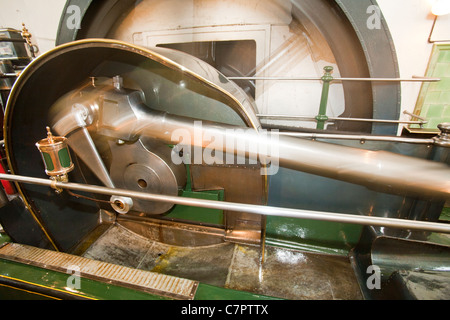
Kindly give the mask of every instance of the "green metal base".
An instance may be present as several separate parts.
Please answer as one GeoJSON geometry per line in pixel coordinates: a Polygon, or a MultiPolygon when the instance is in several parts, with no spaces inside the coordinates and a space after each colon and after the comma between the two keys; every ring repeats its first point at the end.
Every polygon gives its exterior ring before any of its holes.
{"type": "MultiPolygon", "coordinates": [[[[200,208],[189,206],[176,205],[165,217],[171,219],[175,219],[191,221],[197,222],[201,224],[218,225],[224,225],[223,210],[218,210],[206,208],[200,208]]],[[[211,190],[198,192],[190,190],[182,190],[181,195],[179,195],[183,197],[200,199],[222,201],[224,198],[224,190],[211,190]]]]}
{"type": "MultiPolygon", "coordinates": [[[[35,267],[20,263],[8,261],[0,259],[0,299],[3,300],[117,300],[170,300],[170,299],[140,291],[84,278],[80,278],[80,290],[72,290],[66,286],[69,274],[53,271],[47,269],[35,267]]],[[[222,288],[200,283],[195,296],[193,300],[271,300],[276,298],[240,291],[222,288]]]]}
{"type": "MultiPolygon", "coordinates": [[[[76,288],[72,287],[73,281],[73,276],[71,272],[66,273],[36,266],[3,258],[0,258],[0,300],[65,300],[171,300],[171,298],[147,292],[134,288],[130,288],[114,284],[107,280],[103,281],[94,280],[83,276],[79,277],[76,288]]],[[[276,299],[267,296],[241,291],[227,289],[201,283],[197,287],[193,300],[213,300],[217,299],[224,300],[230,299],[237,300],[247,300],[276,299]]]]}

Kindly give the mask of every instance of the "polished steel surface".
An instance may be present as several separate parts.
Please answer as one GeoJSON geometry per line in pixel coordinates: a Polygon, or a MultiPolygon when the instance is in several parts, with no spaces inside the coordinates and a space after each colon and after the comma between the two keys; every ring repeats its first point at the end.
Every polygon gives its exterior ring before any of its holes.
{"type": "Polygon", "coordinates": [[[92,172],[95,172],[95,174],[104,185],[110,187],[115,187],[114,182],[112,181],[108,170],[104,164],[92,138],[88,130],[84,127],[70,134],[67,139],[70,147],[84,162],[88,166],[92,172]]]}
{"type": "Polygon", "coordinates": [[[450,295],[450,272],[410,271],[406,271],[402,270],[394,273],[389,280],[389,284],[393,292],[398,294],[391,299],[402,300],[411,300],[434,301],[446,301],[450,295]]]}
{"type": "Polygon", "coordinates": [[[149,240],[180,247],[199,247],[222,243],[225,240],[226,234],[225,230],[221,228],[171,221],[167,219],[158,219],[146,217],[145,218],[128,215],[119,215],[116,220],[117,224],[124,227],[128,230],[149,240]]]}
{"type": "MultiPolygon", "coordinates": [[[[450,198],[450,172],[448,165],[395,154],[383,151],[371,151],[285,136],[268,134],[224,124],[203,122],[199,126],[194,119],[151,109],[138,100],[118,104],[120,112],[115,117],[110,115],[107,123],[96,120],[92,125],[98,132],[120,139],[140,135],[158,139],[167,143],[190,145],[259,160],[266,165],[268,161],[274,170],[277,165],[288,168],[348,182],[359,184],[381,192],[446,199],[450,198]]],[[[54,120],[56,127],[60,127],[59,123],[69,117],[67,114],[73,114],[73,118],[78,118],[77,113],[67,107],[74,103],[84,104],[90,118],[102,119],[107,110],[105,106],[98,109],[88,107],[96,102],[72,99],[69,104],[64,96],[53,108],[57,107],[58,115],[54,120]]],[[[98,96],[106,95],[111,91],[107,88],[91,89],[92,96],[97,102],[96,91],[98,96]]],[[[69,93],[68,97],[73,97],[74,93],[69,93]]],[[[194,158],[190,163],[198,161],[194,158]]]]}
{"type": "Polygon", "coordinates": [[[401,239],[393,237],[382,236],[375,239],[372,244],[371,253],[371,260],[374,265],[380,266],[381,270],[381,279],[386,280],[391,274],[397,270],[424,271],[429,271],[450,272],[450,246],[446,245],[423,241],[401,239]]]}
{"type": "MultiPolygon", "coordinates": [[[[252,154],[244,148],[239,149],[243,144],[238,142],[244,141],[248,144],[259,145],[263,146],[275,140],[260,135],[256,132],[245,132],[226,130],[234,127],[214,124],[202,124],[203,136],[215,137],[217,141],[230,141],[230,144],[213,143],[209,141],[193,140],[193,144],[199,147],[209,147],[227,153],[227,145],[234,145],[234,152],[238,154],[244,154],[248,157],[262,156],[278,160],[280,166],[335,179],[363,185],[367,187],[381,192],[448,199],[450,195],[450,171],[448,165],[395,154],[383,151],[370,151],[284,136],[279,136],[277,142],[271,144],[271,148],[277,151],[275,157],[269,153],[252,154]]],[[[172,133],[176,130],[183,130],[193,137],[195,136],[195,129],[192,120],[161,113],[148,113],[141,129],[143,134],[176,144],[180,141],[172,139],[172,133]]]]}
{"type": "MultiPolygon", "coordinates": [[[[116,187],[129,190],[146,192],[150,193],[177,196],[180,188],[183,188],[186,182],[186,171],[184,166],[176,165],[171,161],[170,156],[171,149],[166,145],[159,142],[147,139],[143,139],[143,141],[139,140],[133,143],[122,144],[112,141],[110,142],[111,154],[113,160],[110,166],[110,175],[116,187]]],[[[135,199],[131,209],[140,213],[159,214],[165,213],[173,207],[171,203],[151,202],[135,199]]]]}
{"type": "MultiPolygon", "coordinates": [[[[112,185],[118,188],[168,195],[177,195],[179,189],[183,188],[186,182],[186,170],[184,164],[174,162],[171,155],[172,149],[163,142],[157,141],[148,136],[141,135],[141,130],[149,109],[145,104],[143,92],[123,88],[121,76],[116,76],[111,80],[96,81],[71,91],[59,99],[52,107],[50,111],[53,127],[58,133],[69,137],[69,144],[73,144],[75,153],[86,162],[91,171],[107,186],[112,187],[103,181],[111,180],[112,185]],[[89,131],[106,138],[107,144],[97,138],[96,145],[90,137],[89,131]],[[80,143],[85,145],[84,149],[79,147],[80,143]],[[101,153],[96,149],[107,150],[101,153]]],[[[264,178],[257,172],[251,177],[246,173],[249,178],[243,186],[245,190],[235,188],[235,178],[230,185],[223,180],[229,181],[236,169],[224,167],[225,171],[214,167],[212,172],[200,162],[191,160],[193,176],[193,187],[197,189],[226,189],[228,199],[239,200],[233,195],[247,195],[246,198],[259,200],[249,202],[259,204],[265,189],[263,182],[264,178]],[[253,188],[254,183],[259,186],[253,188]]],[[[143,214],[162,214],[171,209],[172,204],[152,203],[137,200],[133,202],[131,210],[143,214]]],[[[236,223],[232,223],[232,215],[227,214],[226,222],[230,229],[237,229],[236,223]]],[[[260,222],[254,218],[258,229],[260,233],[260,222]]],[[[239,220],[249,220],[245,217],[238,217],[239,220]]],[[[129,212],[120,209],[120,213],[129,212]]]]}
{"type": "Polygon", "coordinates": [[[169,61],[173,64],[177,64],[181,70],[194,73],[196,77],[201,78],[204,82],[209,84],[213,87],[221,88],[230,94],[241,106],[252,128],[259,129],[260,125],[258,118],[256,116],[256,106],[253,100],[246,95],[243,91],[235,82],[229,81],[213,67],[199,59],[179,51],[159,47],[155,47],[150,49],[152,51],[159,54],[163,60],[169,61]]]}

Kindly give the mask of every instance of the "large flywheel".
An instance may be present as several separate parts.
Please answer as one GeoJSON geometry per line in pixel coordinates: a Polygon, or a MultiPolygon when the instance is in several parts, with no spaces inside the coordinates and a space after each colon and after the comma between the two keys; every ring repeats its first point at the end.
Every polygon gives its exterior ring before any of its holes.
{"type": "MultiPolygon", "coordinates": [[[[228,77],[254,77],[262,80],[233,80],[255,97],[258,113],[263,116],[262,123],[268,127],[309,129],[315,127],[315,121],[272,118],[265,115],[279,115],[316,117],[319,106],[321,85],[319,81],[276,81],[263,79],[290,77],[322,77],[324,65],[334,66],[334,77],[359,78],[398,78],[398,68],[394,47],[389,30],[376,3],[371,0],[358,1],[346,0],[300,0],[236,1],[226,3],[222,1],[176,1],[168,2],[156,0],[134,1],[105,0],[101,1],[68,1],[61,19],[57,39],[57,45],[75,40],[98,37],[115,39],[147,47],[166,47],[178,49],[198,57],[212,65],[228,77]],[[367,11],[372,8],[378,8],[380,25],[377,29],[369,28],[368,21],[374,17],[367,11]],[[74,28],[72,6],[80,7],[80,28],[74,28]]],[[[380,83],[344,81],[335,83],[331,88],[327,114],[333,117],[398,120],[400,107],[399,83],[380,83]]],[[[328,125],[328,130],[332,130],[381,134],[397,134],[396,124],[337,120],[328,125]]]]}
{"type": "MultiPolygon", "coordinates": [[[[45,136],[45,129],[48,125],[54,134],[67,137],[76,168],[70,173],[70,181],[93,184],[151,193],[177,196],[188,180],[185,163],[174,164],[171,158],[173,145],[140,136],[139,132],[133,132],[133,125],[125,122],[133,112],[139,122],[148,109],[177,116],[190,116],[197,120],[247,127],[257,131],[259,126],[251,99],[238,87],[208,65],[193,57],[166,49],[152,51],[112,40],[94,40],[79,41],[58,47],[33,61],[17,81],[11,93],[5,116],[5,144],[10,167],[12,173],[26,176],[45,177],[39,152],[34,144],[45,136]],[[184,59],[184,65],[176,63],[179,58],[184,59]],[[195,112],[188,111],[195,106],[195,112]]],[[[128,213],[129,209],[124,208],[127,199],[118,199],[119,206],[113,204],[115,200],[96,195],[82,194],[78,198],[65,193],[57,194],[49,190],[43,194],[41,189],[31,185],[17,185],[28,207],[42,225],[46,226],[49,235],[59,240],[57,246],[65,250],[73,246],[81,234],[88,232],[97,225],[99,209],[112,210],[108,200],[118,212],[128,213]],[[64,232],[68,222],[73,232],[64,232]]],[[[158,215],[167,213],[174,205],[135,200],[130,213],[138,215],[158,215]]],[[[265,178],[257,172],[246,182],[262,186],[255,191],[255,198],[264,201],[265,178]]],[[[192,174],[201,177],[207,169],[201,163],[191,168],[192,174]]],[[[207,187],[222,186],[219,182],[211,181],[207,187]]]]}

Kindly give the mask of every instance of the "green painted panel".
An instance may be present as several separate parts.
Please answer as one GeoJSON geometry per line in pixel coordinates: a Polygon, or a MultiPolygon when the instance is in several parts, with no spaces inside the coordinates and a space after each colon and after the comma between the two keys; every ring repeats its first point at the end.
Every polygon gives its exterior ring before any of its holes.
{"type": "Polygon", "coordinates": [[[197,289],[196,294],[194,299],[197,300],[281,300],[281,299],[242,291],[233,290],[200,283],[197,289]]]}
{"type": "Polygon", "coordinates": [[[9,236],[5,233],[4,232],[0,232],[0,248],[4,243],[11,242],[11,240],[9,236]]]}
{"type": "MultiPolygon", "coordinates": [[[[214,225],[223,225],[224,223],[223,210],[204,208],[190,206],[176,205],[172,209],[166,216],[168,218],[185,220],[214,225]]],[[[224,190],[215,190],[193,191],[191,187],[191,182],[190,165],[186,163],[187,180],[185,189],[181,191],[180,196],[190,198],[207,200],[224,201],[224,190]]],[[[171,144],[169,147],[173,147],[171,144]]]]}
{"type": "MultiPolygon", "coordinates": [[[[193,221],[201,223],[217,225],[224,225],[223,216],[223,211],[221,210],[188,206],[176,205],[165,217],[169,218],[186,220],[193,221]]],[[[224,198],[224,190],[215,190],[198,192],[186,190],[183,190],[181,194],[182,197],[210,200],[222,201],[224,198]]]]}
{"type": "Polygon", "coordinates": [[[450,221],[450,207],[444,207],[439,219],[439,220],[446,221],[450,221]]]}
{"type": "Polygon", "coordinates": [[[66,168],[70,167],[71,163],[71,159],[67,148],[64,148],[58,151],[58,156],[62,167],[66,168]]]}
{"type": "Polygon", "coordinates": [[[271,245],[315,252],[344,255],[348,254],[349,250],[353,248],[359,240],[361,232],[363,227],[359,225],[348,224],[314,220],[276,217],[267,216],[266,235],[266,243],[271,245]]]}
{"type": "Polygon", "coordinates": [[[15,288],[11,286],[2,284],[0,284],[0,299],[5,300],[5,299],[12,300],[55,300],[55,298],[45,294],[41,293],[34,292],[23,289],[15,288]]]}
{"type": "Polygon", "coordinates": [[[48,153],[44,152],[42,152],[42,154],[46,167],[48,171],[53,171],[54,169],[54,165],[52,161],[51,157],[48,153]]]}
{"type": "Polygon", "coordinates": [[[67,286],[68,280],[71,275],[64,273],[58,272],[0,259],[0,280],[9,280],[25,284],[29,287],[36,287],[36,292],[41,291],[41,293],[33,293],[33,290],[15,289],[11,286],[0,285],[0,299],[28,299],[32,297],[39,299],[51,299],[59,295],[70,296],[74,299],[113,300],[166,300],[165,298],[140,291],[83,278],[80,279],[80,289],[70,290],[67,286]]]}
{"type": "MultiPolygon", "coordinates": [[[[440,78],[440,81],[436,82],[427,82],[423,83],[416,105],[414,113],[426,118],[429,122],[422,127],[425,129],[437,130],[437,125],[444,122],[450,122],[450,44],[435,44],[430,59],[426,75],[428,77],[433,77],[440,78]]],[[[416,129],[419,128],[418,124],[409,126],[416,129]]]]}
{"type": "MultiPolygon", "coordinates": [[[[119,300],[169,300],[163,297],[154,295],[140,291],[83,278],[80,279],[80,289],[74,290],[68,289],[67,284],[70,275],[63,273],[19,263],[0,259],[0,283],[2,279],[12,280],[17,283],[22,283],[27,285],[26,289],[3,284],[0,284],[0,299],[3,300],[7,299],[12,300],[17,299],[21,300],[40,299],[38,300],[66,299],[119,300]]],[[[200,283],[196,291],[195,300],[280,300],[280,299],[242,291],[228,289],[200,283]]]]}

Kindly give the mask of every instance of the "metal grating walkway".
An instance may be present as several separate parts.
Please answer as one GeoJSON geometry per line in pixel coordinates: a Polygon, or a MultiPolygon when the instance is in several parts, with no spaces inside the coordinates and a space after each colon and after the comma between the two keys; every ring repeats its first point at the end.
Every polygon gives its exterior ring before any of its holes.
{"type": "Polygon", "coordinates": [[[199,282],[172,276],[132,268],[99,261],[64,253],[14,243],[10,243],[0,248],[0,258],[23,263],[65,273],[75,267],[80,271],[80,276],[91,279],[100,281],[104,281],[112,284],[144,291],[149,293],[176,299],[193,299],[199,282]]]}

